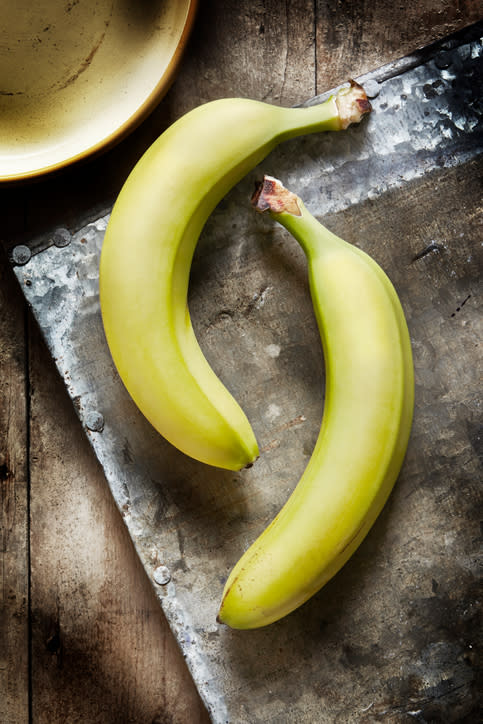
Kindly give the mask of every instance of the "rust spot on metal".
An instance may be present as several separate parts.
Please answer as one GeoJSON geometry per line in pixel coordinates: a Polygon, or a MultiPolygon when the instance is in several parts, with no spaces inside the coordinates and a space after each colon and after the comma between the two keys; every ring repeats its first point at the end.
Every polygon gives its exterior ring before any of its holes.
{"type": "Polygon", "coordinates": [[[306,421],[306,417],[303,415],[298,415],[298,416],[288,421],[278,428],[280,430],[285,430],[290,428],[301,424],[306,421]]]}
{"type": "Polygon", "coordinates": [[[276,448],[280,446],[280,441],[278,440],[273,440],[268,443],[262,448],[261,447],[261,452],[265,453],[276,448]]]}
{"type": "MultiPolygon", "coordinates": [[[[306,421],[306,417],[304,415],[300,415],[284,423],[280,426],[276,428],[276,431],[284,431],[292,427],[302,424],[306,421]]],[[[262,453],[264,453],[269,451],[275,449],[280,446],[280,439],[273,439],[260,449],[262,453]]]]}

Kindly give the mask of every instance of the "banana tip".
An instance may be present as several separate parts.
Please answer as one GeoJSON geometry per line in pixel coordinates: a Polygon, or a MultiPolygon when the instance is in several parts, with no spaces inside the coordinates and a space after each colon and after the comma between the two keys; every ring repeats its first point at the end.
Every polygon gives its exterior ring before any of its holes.
{"type": "Polygon", "coordinates": [[[222,605],[216,617],[216,623],[223,626],[229,626],[223,618],[222,613],[222,605]]]}

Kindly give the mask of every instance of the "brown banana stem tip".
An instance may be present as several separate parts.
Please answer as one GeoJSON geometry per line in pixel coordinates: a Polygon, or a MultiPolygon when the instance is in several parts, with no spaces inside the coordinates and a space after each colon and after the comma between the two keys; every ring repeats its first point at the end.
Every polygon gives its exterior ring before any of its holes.
{"type": "Polygon", "coordinates": [[[343,130],[353,123],[359,123],[363,115],[368,113],[373,109],[362,86],[357,83],[353,80],[349,80],[350,85],[347,89],[343,89],[336,95],[335,99],[339,114],[341,125],[341,129],[343,130]]]}
{"type": "Polygon", "coordinates": [[[298,197],[292,192],[285,188],[281,182],[277,179],[266,174],[262,181],[256,185],[255,191],[251,199],[251,202],[254,208],[261,213],[268,211],[277,214],[284,212],[290,213],[296,216],[300,216],[301,212],[298,203],[298,197]]]}
{"type": "MultiPolygon", "coordinates": [[[[274,214],[287,212],[297,216],[301,215],[298,197],[283,186],[279,180],[271,176],[265,175],[262,182],[257,183],[255,191],[251,199],[252,206],[261,213],[268,210],[274,214]]],[[[339,115],[341,129],[343,130],[353,123],[359,123],[363,115],[371,112],[372,107],[362,86],[351,79],[348,87],[343,88],[336,94],[335,99],[339,115]]]]}

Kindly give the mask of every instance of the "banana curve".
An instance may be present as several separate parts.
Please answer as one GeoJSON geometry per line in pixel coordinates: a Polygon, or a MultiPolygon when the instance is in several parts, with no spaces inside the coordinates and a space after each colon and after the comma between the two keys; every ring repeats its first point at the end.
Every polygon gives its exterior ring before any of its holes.
{"type": "Polygon", "coordinates": [[[372,526],[388,497],[400,470],[408,442],[413,410],[413,380],[411,347],[406,323],[395,290],[380,267],[366,255],[327,231],[312,217],[298,198],[301,217],[278,210],[271,215],[285,226],[303,246],[308,258],[310,284],[326,362],[326,397],[321,428],[312,456],[296,488],[278,515],[236,564],[226,583],[218,619],[234,628],[254,628],[272,623],[301,605],[325,584],[348,560],[372,526]],[[377,346],[377,354],[371,354],[369,339],[377,346]]]}
{"type": "Polygon", "coordinates": [[[114,205],[102,248],[100,266],[100,301],[105,333],[114,363],[131,397],[152,425],[167,439],[186,454],[208,464],[233,470],[239,469],[252,462],[258,455],[257,442],[246,416],[206,361],[193,331],[187,304],[189,273],[196,243],[207,218],[226,192],[270,152],[275,145],[289,135],[342,128],[338,107],[333,99],[310,109],[285,109],[245,99],[222,99],[197,108],[172,125],[146,152],[129,176],[114,205]]]}

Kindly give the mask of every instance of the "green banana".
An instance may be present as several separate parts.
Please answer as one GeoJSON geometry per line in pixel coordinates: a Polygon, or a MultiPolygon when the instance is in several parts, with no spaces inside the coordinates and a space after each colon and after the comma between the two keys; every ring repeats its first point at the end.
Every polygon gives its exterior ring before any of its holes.
{"type": "Polygon", "coordinates": [[[226,582],[218,620],[239,629],[262,627],[279,619],[297,608],[322,587],[342,566],[358,547],[379,514],[399,473],[408,443],[412,421],[414,392],[412,353],[407,325],[399,299],[390,281],[375,261],[362,251],[340,239],[321,225],[307,210],[301,200],[275,179],[267,176],[252,201],[259,211],[267,210],[298,240],[307,255],[311,293],[322,342],[326,369],[326,398],[321,429],[311,458],[296,488],[277,516],[237,563],[226,582]]]}
{"type": "Polygon", "coordinates": [[[145,153],[127,179],[115,203],[104,238],[100,263],[100,303],[106,337],[114,363],[129,393],[143,414],[164,437],[187,455],[214,466],[235,470],[250,464],[258,455],[257,442],[246,416],[212,370],[201,351],[192,328],[187,303],[189,276],[195,246],[207,218],[224,195],[281,141],[305,133],[344,129],[371,109],[362,88],[353,82],[323,103],[309,107],[287,109],[247,99],[223,99],[202,105],[182,117],[164,132],[145,153]]]}

